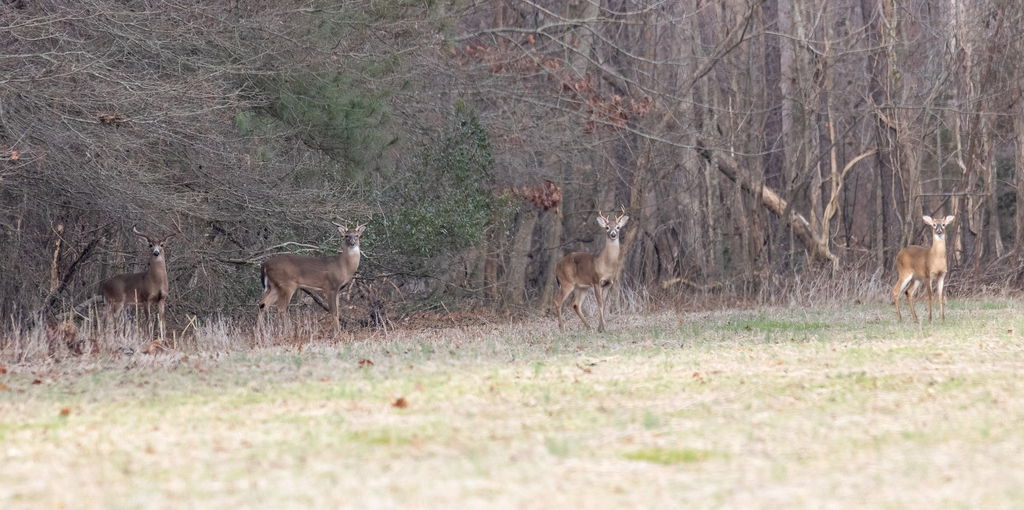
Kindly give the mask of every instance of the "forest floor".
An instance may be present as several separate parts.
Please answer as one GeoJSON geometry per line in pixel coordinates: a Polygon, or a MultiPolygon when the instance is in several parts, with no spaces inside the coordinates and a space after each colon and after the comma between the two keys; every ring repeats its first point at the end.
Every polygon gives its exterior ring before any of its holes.
{"type": "Polygon", "coordinates": [[[1019,300],[950,300],[945,322],[897,323],[891,305],[876,304],[821,308],[785,308],[609,315],[607,333],[587,333],[573,316],[561,335],[553,318],[479,318],[475,324],[426,325],[283,345],[249,339],[227,326],[201,328],[197,339],[148,355],[137,349],[47,361],[0,364],[0,508],[26,508],[1010,508],[1024,501],[1024,326],[1019,300]]]}

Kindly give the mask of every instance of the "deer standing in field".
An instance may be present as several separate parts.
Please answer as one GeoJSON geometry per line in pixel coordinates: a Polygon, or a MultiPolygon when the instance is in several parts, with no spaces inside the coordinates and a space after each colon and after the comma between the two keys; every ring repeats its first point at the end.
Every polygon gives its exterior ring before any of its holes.
{"type": "Polygon", "coordinates": [[[944,308],[943,283],[947,268],[945,234],[945,227],[955,219],[951,214],[942,220],[934,220],[928,216],[923,216],[924,222],[932,227],[933,233],[933,241],[930,248],[913,245],[907,246],[898,253],[896,260],[898,279],[893,291],[898,320],[902,321],[900,306],[900,295],[905,293],[910,306],[911,313],[914,321],[918,322],[914,305],[913,295],[922,281],[927,283],[929,306],[929,323],[932,319],[932,281],[937,279],[937,288],[941,317],[944,322],[944,308]],[[912,281],[914,286],[908,288],[912,281]]]}
{"type": "Polygon", "coordinates": [[[613,283],[619,260],[619,232],[629,219],[623,205],[623,214],[613,221],[603,216],[600,211],[596,221],[606,230],[606,243],[604,249],[597,255],[580,252],[573,252],[562,258],[556,266],[556,276],[559,286],[559,291],[556,300],[556,310],[560,331],[564,332],[564,323],[562,311],[565,300],[571,292],[575,292],[573,308],[589,331],[591,327],[581,312],[580,305],[588,288],[594,288],[599,314],[598,332],[604,332],[604,300],[613,283]]]}
{"type": "Polygon", "coordinates": [[[170,234],[160,238],[138,231],[134,225],[131,230],[149,245],[150,257],[147,272],[117,275],[102,280],[98,286],[98,292],[106,304],[106,322],[115,324],[126,304],[138,304],[143,306],[146,327],[151,331],[150,318],[150,306],[156,304],[161,340],[165,335],[165,304],[169,289],[164,248],[165,243],[176,234],[170,234]]]}
{"type": "Polygon", "coordinates": [[[335,321],[335,326],[339,328],[339,297],[342,289],[353,277],[358,267],[360,259],[359,237],[367,225],[360,225],[353,229],[335,223],[344,238],[344,248],[337,256],[317,257],[286,254],[273,257],[261,263],[261,280],[265,295],[259,303],[258,325],[262,326],[264,313],[269,305],[277,304],[278,314],[284,318],[286,328],[291,324],[287,313],[287,306],[297,289],[318,290],[322,292],[335,321]]]}

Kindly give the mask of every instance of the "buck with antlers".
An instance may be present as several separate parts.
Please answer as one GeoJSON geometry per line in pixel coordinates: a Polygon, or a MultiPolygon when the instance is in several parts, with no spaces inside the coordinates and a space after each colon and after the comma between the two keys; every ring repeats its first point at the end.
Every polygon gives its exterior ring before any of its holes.
{"type": "Polygon", "coordinates": [[[591,327],[581,312],[580,306],[587,288],[594,288],[599,314],[598,332],[604,332],[604,300],[613,283],[619,260],[619,231],[629,220],[623,205],[623,214],[613,221],[603,216],[600,211],[596,221],[606,232],[606,241],[604,249],[596,256],[592,254],[580,252],[571,253],[562,258],[556,266],[556,276],[559,286],[559,291],[556,300],[556,310],[560,331],[564,331],[564,322],[562,314],[564,302],[571,292],[575,292],[573,308],[589,331],[591,327]]]}
{"type": "Polygon", "coordinates": [[[100,282],[97,289],[106,304],[106,322],[112,323],[119,317],[126,303],[143,305],[146,327],[150,329],[150,306],[156,304],[160,328],[160,338],[163,339],[165,334],[165,304],[169,289],[164,248],[165,242],[177,234],[171,234],[161,237],[157,237],[138,231],[134,225],[131,230],[149,245],[150,255],[149,265],[146,272],[112,276],[100,282]]]}
{"type": "Polygon", "coordinates": [[[943,284],[947,269],[945,234],[945,227],[955,219],[951,214],[942,220],[934,220],[928,216],[922,216],[925,223],[931,226],[933,231],[933,241],[930,248],[913,245],[903,248],[896,257],[898,280],[893,290],[898,320],[902,320],[900,309],[900,295],[905,293],[910,306],[911,313],[914,321],[918,322],[914,306],[913,295],[922,281],[927,282],[929,305],[929,321],[932,320],[932,281],[937,279],[937,288],[941,317],[944,322],[944,311],[943,284]],[[912,281],[914,286],[908,288],[912,281]]]}
{"type": "Polygon", "coordinates": [[[290,325],[290,320],[287,314],[287,307],[293,295],[298,289],[317,290],[322,292],[337,326],[339,318],[339,305],[338,301],[342,288],[353,278],[360,261],[359,237],[366,227],[366,223],[353,229],[334,223],[343,236],[344,248],[337,256],[317,257],[286,254],[273,257],[261,263],[261,279],[265,295],[259,303],[258,324],[263,325],[263,315],[267,307],[276,303],[279,315],[283,316],[286,325],[290,325]]]}

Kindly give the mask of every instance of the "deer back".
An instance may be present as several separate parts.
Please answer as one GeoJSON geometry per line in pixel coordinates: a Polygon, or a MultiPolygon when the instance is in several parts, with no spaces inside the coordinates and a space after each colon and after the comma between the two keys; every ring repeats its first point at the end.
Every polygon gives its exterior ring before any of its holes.
{"type": "Polygon", "coordinates": [[[600,277],[597,273],[596,261],[596,257],[592,254],[581,252],[574,252],[567,255],[560,260],[556,266],[556,275],[560,281],[575,282],[580,285],[587,286],[594,286],[599,284],[600,277]]]}
{"type": "Polygon", "coordinates": [[[897,257],[897,268],[904,272],[908,269],[914,274],[920,277],[927,277],[930,270],[929,258],[930,250],[921,246],[914,245],[910,245],[901,250],[897,257]]]}
{"type": "Polygon", "coordinates": [[[343,252],[337,256],[317,257],[288,254],[279,255],[265,261],[262,266],[262,272],[265,280],[273,282],[293,282],[301,287],[308,287],[322,289],[339,287],[351,279],[358,267],[359,253],[351,254],[343,252]]]}
{"type": "Polygon", "coordinates": [[[304,288],[336,291],[352,279],[358,267],[360,259],[359,237],[366,228],[365,224],[350,229],[343,225],[335,223],[344,240],[344,248],[338,255],[321,257],[288,254],[278,255],[261,263],[261,277],[265,290],[271,284],[281,287],[293,285],[304,288]]]}

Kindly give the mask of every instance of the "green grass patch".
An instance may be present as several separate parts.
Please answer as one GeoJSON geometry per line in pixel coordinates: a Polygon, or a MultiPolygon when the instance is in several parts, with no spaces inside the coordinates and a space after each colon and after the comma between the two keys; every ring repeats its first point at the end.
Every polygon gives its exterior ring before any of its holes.
{"type": "Polygon", "coordinates": [[[727,458],[728,456],[721,452],[698,449],[688,449],[647,448],[623,454],[624,458],[631,460],[648,462],[665,465],[700,463],[715,458],[727,458]]]}
{"type": "Polygon", "coordinates": [[[761,317],[747,320],[730,321],[719,328],[726,331],[741,332],[759,331],[770,332],[792,332],[796,333],[815,332],[819,332],[827,329],[831,327],[828,323],[816,321],[788,321],[761,317]]]}

